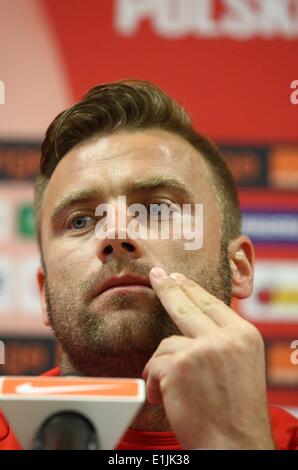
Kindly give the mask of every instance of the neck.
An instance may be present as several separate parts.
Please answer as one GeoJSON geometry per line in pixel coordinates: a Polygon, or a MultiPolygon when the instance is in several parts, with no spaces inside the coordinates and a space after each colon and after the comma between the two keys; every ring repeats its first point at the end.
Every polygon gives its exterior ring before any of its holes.
{"type": "MultiPolygon", "coordinates": [[[[129,427],[136,430],[162,432],[171,431],[170,426],[166,417],[163,405],[152,405],[146,401],[139,412],[135,419],[129,427]]],[[[83,375],[81,376],[89,375],[89,373],[85,374],[85,373],[75,368],[65,353],[63,353],[61,362],[60,366],[62,375],[83,375]]],[[[92,376],[103,377],[107,377],[112,375],[105,373],[105,370],[98,370],[96,374],[92,372],[92,376]]],[[[140,373],[136,375],[134,373],[131,377],[140,377],[140,373]]],[[[119,372],[118,376],[123,378],[123,373],[119,372]]],[[[113,372],[112,376],[117,378],[117,374],[113,372]]]]}

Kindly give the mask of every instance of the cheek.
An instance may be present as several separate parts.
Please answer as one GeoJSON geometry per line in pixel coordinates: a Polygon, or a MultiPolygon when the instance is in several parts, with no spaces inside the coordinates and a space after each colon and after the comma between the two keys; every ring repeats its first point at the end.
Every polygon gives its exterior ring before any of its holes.
{"type": "MultiPolygon", "coordinates": [[[[69,284],[69,281],[82,280],[88,271],[90,271],[91,266],[96,257],[95,252],[95,248],[91,242],[86,240],[85,241],[78,239],[66,240],[59,239],[61,240],[52,241],[48,247],[46,253],[45,261],[48,275],[50,279],[59,280],[65,284],[69,284]]],[[[97,264],[101,263],[97,258],[97,264]]]]}
{"type": "Polygon", "coordinates": [[[212,260],[218,261],[220,256],[221,248],[221,222],[218,211],[214,207],[208,208],[208,205],[205,205],[204,208],[203,236],[203,244],[202,251],[205,257],[212,260]]]}
{"type": "Polygon", "coordinates": [[[158,255],[159,260],[173,258],[173,262],[177,261],[182,262],[188,260],[213,260],[218,263],[221,250],[221,228],[217,213],[214,214],[214,211],[206,209],[207,205],[204,205],[202,213],[196,218],[188,219],[184,219],[180,225],[179,232],[174,236],[174,232],[173,227],[167,240],[159,239],[158,241],[152,240],[148,240],[144,242],[148,248],[148,252],[154,255],[158,255]]]}
{"type": "Polygon", "coordinates": [[[182,272],[185,274],[198,270],[207,263],[204,251],[204,248],[197,250],[190,251],[185,249],[183,240],[147,240],[144,244],[144,252],[146,260],[149,260],[151,266],[162,266],[168,273],[175,272],[182,272]]]}

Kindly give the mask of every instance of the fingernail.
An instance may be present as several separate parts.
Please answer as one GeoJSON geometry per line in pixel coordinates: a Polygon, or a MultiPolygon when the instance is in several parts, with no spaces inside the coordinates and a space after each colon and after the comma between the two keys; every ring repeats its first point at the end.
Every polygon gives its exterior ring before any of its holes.
{"type": "Polygon", "coordinates": [[[172,273],[171,272],[170,277],[173,279],[177,281],[181,281],[185,279],[185,276],[179,273],[172,273]]]}
{"type": "Polygon", "coordinates": [[[159,280],[166,279],[168,277],[166,271],[163,269],[159,267],[155,267],[151,269],[150,274],[154,279],[159,280]]]}

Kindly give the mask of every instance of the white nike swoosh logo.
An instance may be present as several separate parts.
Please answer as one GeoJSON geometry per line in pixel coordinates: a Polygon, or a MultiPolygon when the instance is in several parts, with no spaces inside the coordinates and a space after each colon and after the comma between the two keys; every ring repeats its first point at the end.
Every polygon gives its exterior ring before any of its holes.
{"type": "Polygon", "coordinates": [[[16,393],[21,394],[49,394],[73,392],[84,392],[96,390],[112,390],[121,388],[121,385],[117,384],[113,385],[104,384],[92,385],[72,385],[50,386],[46,386],[42,387],[38,386],[35,386],[28,382],[20,385],[16,387],[16,393]]]}

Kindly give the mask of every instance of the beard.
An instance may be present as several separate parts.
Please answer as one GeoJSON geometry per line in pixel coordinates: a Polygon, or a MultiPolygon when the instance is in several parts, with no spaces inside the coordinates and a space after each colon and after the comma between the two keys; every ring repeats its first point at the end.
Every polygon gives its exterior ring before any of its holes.
{"type": "MultiPolygon", "coordinates": [[[[134,259],[121,263],[112,258],[107,264],[102,266],[100,272],[92,274],[86,281],[75,280],[62,270],[60,274],[63,282],[51,281],[47,275],[45,282],[45,291],[49,320],[54,333],[61,345],[64,355],[62,363],[62,371],[67,373],[75,371],[89,376],[128,377],[140,377],[145,365],[165,337],[182,334],[174,323],[153,291],[128,292],[123,295],[111,294],[95,297],[92,293],[99,284],[108,278],[124,272],[149,278],[149,272],[153,266],[134,259]]],[[[197,269],[191,255],[187,254],[164,266],[167,272],[179,272],[190,278],[210,293],[230,306],[232,295],[232,278],[227,249],[224,245],[221,249],[220,263],[216,266],[209,260],[205,260],[204,267],[197,269]]]]}

